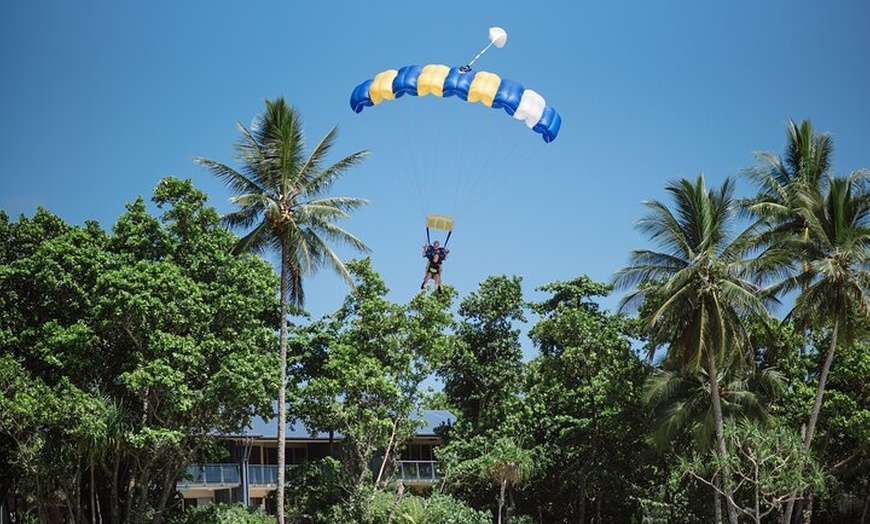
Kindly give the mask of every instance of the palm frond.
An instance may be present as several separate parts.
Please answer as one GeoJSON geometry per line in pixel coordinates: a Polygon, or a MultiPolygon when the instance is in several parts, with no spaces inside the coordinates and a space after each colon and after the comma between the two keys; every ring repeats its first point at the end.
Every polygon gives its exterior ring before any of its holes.
{"type": "Polygon", "coordinates": [[[264,252],[266,248],[270,246],[270,232],[267,224],[264,222],[245,235],[235,244],[233,251],[234,255],[246,252],[259,253],[264,252]]]}
{"type": "Polygon", "coordinates": [[[252,193],[262,193],[263,189],[257,183],[241,173],[226,165],[215,161],[199,157],[194,157],[194,162],[204,166],[208,171],[225,185],[231,192],[239,194],[252,193]]]}

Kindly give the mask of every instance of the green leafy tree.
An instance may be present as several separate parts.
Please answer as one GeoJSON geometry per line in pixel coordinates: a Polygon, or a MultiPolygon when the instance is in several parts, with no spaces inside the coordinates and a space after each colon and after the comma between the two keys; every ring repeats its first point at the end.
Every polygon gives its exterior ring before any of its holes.
{"type": "MultiPolygon", "coordinates": [[[[676,462],[706,458],[715,449],[714,422],[709,396],[709,382],[703,369],[696,372],[664,369],[657,369],[646,379],[643,393],[644,403],[653,413],[652,436],[657,449],[669,460],[676,462]]],[[[720,375],[719,381],[722,391],[722,410],[727,424],[729,420],[749,420],[764,424],[773,424],[774,420],[769,409],[783,388],[784,380],[776,370],[753,367],[728,370],[720,375]]],[[[721,499],[718,494],[714,499],[714,520],[721,520],[721,499]]],[[[667,491],[668,503],[675,503],[674,493],[667,491]]],[[[707,481],[708,485],[718,486],[716,481],[707,481]]]]}
{"type": "Polygon", "coordinates": [[[515,323],[525,321],[524,308],[520,277],[488,277],[476,290],[461,301],[459,309],[460,321],[455,332],[459,343],[449,361],[437,371],[444,382],[444,389],[448,402],[458,409],[462,422],[468,426],[469,435],[478,434],[503,426],[515,410],[516,397],[522,386],[523,367],[521,346],[519,340],[520,332],[515,323]]]}
{"type": "Polygon", "coordinates": [[[738,421],[733,421],[726,425],[729,455],[725,457],[717,456],[711,461],[697,457],[682,464],[683,473],[707,484],[724,495],[718,485],[708,479],[715,471],[727,469],[735,475],[734,504],[742,514],[755,523],[760,524],[766,516],[779,510],[798,493],[806,489],[820,489],[823,485],[822,472],[813,460],[804,456],[800,437],[790,429],[780,426],[767,426],[745,419],[738,421]],[[745,504],[739,503],[741,492],[744,496],[745,504]]]}
{"type": "MultiPolygon", "coordinates": [[[[685,430],[691,434],[698,449],[704,450],[714,443],[714,419],[709,401],[708,380],[703,369],[695,373],[658,369],[644,383],[644,401],[651,409],[655,416],[653,423],[655,444],[664,446],[685,430]]],[[[784,386],[784,379],[775,369],[733,369],[719,378],[722,388],[722,398],[723,415],[727,418],[743,418],[766,423],[772,422],[769,407],[784,386]]]]}
{"type": "Polygon", "coordinates": [[[261,510],[251,511],[242,504],[218,504],[210,506],[193,508],[187,511],[170,521],[170,524],[274,524],[275,519],[261,510]]]}
{"type": "MultiPolygon", "coordinates": [[[[621,308],[637,305],[651,296],[655,307],[642,311],[643,330],[651,334],[652,342],[666,346],[666,359],[688,370],[705,368],[708,380],[718,454],[727,456],[718,367],[732,365],[744,359],[751,345],[745,320],[768,316],[761,289],[746,278],[750,232],[733,233],[739,208],[733,196],[734,184],[727,178],[719,189],[707,191],[703,176],[693,181],[682,179],[668,184],[665,189],[674,198],[674,210],[659,201],[647,202],[649,213],[639,221],[639,229],[661,247],[662,251],[644,249],[632,251],[630,265],[615,274],[614,283],[619,288],[637,287],[622,299],[621,308]]],[[[729,501],[728,516],[731,524],[737,524],[737,509],[729,501]]],[[[729,500],[731,495],[728,470],[723,472],[724,490],[729,500]]]]}
{"type": "Polygon", "coordinates": [[[445,449],[439,449],[439,457],[447,469],[444,488],[474,507],[487,509],[492,503],[490,479],[488,475],[480,475],[480,462],[490,442],[503,438],[521,438],[521,394],[523,386],[524,367],[517,323],[525,320],[525,305],[522,294],[520,277],[492,276],[482,282],[475,291],[461,301],[459,309],[460,319],[456,326],[454,351],[437,371],[444,383],[444,395],[448,408],[458,415],[457,422],[446,435],[448,443],[445,449]]]}
{"type": "Polygon", "coordinates": [[[840,337],[846,342],[866,333],[866,320],[870,314],[870,190],[870,172],[857,172],[846,178],[831,178],[826,185],[826,191],[821,194],[814,191],[800,191],[799,198],[802,204],[801,211],[807,226],[807,234],[784,238],[777,246],[767,251],[768,262],[776,268],[794,268],[786,278],[774,287],[775,291],[786,294],[795,291],[800,292],[789,315],[800,326],[830,328],[830,342],[820,374],[817,395],[806,430],[805,445],[809,449],[821,407],[826,382],[840,337]]]}
{"type": "MultiPolygon", "coordinates": [[[[236,195],[230,199],[239,209],[222,218],[229,226],[249,230],[234,248],[235,252],[262,252],[267,250],[276,251],[280,259],[280,300],[281,304],[278,409],[278,486],[284,486],[286,406],[287,332],[288,305],[304,306],[304,297],[303,280],[321,267],[330,267],[351,284],[351,276],[330,244],[337,243],[346,244],[359,251],[368,251],[363,242],[336,224],[337,220],[347,218],[350,212],[366,204],[365,200],[357,198],[324,196],[343,173],[359,163],[366,155],[365,151],[356,152],[330,165],[326,164],[337,135],[337,128],[331,129],[314,147],[309,155],[305,156],[306,143],[300,114],[282,99],[266,100],[266,109],[250,129],[239,124],[240,139],[235,144],[236,157],[242,164],[241,171],[215,161],[202,158],[194,159],[225,184],[236,195]]],[[[278,489],[278,524],[284,524],[283,491],[278,489]]]]}
{"type": "Polygon", "coordinates": [[[339,476],[341,465],[338,459],[331,457],[325,457],[319,460],[308,461],[290,466],[288,470],[288,485],[285,491],[285,498],[288,507],[287,514],[288,521],[294,523],[304,523],[313,519],[318,522],[317,517],[333,506],[341,502],[342,493],[339,476]]]}
{"type": "Polygon", "coordinates": [[[9,409],[0,411],[0,431],[7,442],[14,442],[14,489],[45,523],[65,520],[74,522],[159,523],[169,511],[176,482],[190,461],[208,447],[214,432],[237,432],[253,415],[268,412],[276,375],[267,350],[277,346],[273,328],[278,319],[277,281],[270,265],[255,257],[234,258],[229,250],[237,239],[219,224],[219,216],[190,181],[164,179],[154,191],[153,202],[162,213],[158,219],[148,214],[142,198],[130,204],[109,235],[91,221],[82,227],[68,225],[44,210],[7,226],[0,269],[0,301],[19,305],[0,311],[0,350],[3,372],[12,378],[9,409]]]}
{"type": "Polygon", "coordinates": [[[533,471],[535,462],[533,453],[529,450],[525,449],[514,440],[508,437],[504,437],[495,441],[491,448],[482,458],[482,466],[487,473],[499,488],[497,519],[498,524],[502,524],[506,497],[508,489],[516,487],[526,480],[533,471]]]}
{"type": "MultiPolygon", "coordinates": [[[[813,453],[824,466],[826,475],[826,487],[819,504],[813,504],[813,521],[826,523],[843,522],[866,522],[870,519],[870,380],[870,342],[856,342],[849,344],[842,344],[838,350],[837,365],[832,368],[826,388],[825,399],[820,416],[813,453]]],[[[805,417],[805,410],[797,412],[805,417]]]]}
{"type": "Polygon", "coordinates": [[[552,522],[585,522],[592,514],[597,519],[628,521],[635,512],[631,500],[639,494],[634,487],[646,485],[650,480],[650,470],[644,466],[646,425],[640,404],[640,388],[648,369],[630,346],[623,317],[603,311],[595,300],[608,294],[612,288],[583,276],[567,282],[555,282],[539,288],[551,296],[531,308],[540,317],[530,331],[530,337],[541,354],[530,362],[522,418],[538,462],[535,473],[521,495],[519,505],[523,513],[552,522]]]}
{"type": "Polygon", "coordinates": [[[451,496],[439,493],[434,493],[426,497],[411,494],[407,494],[402,498],[397,517],[387,523],[394,522],[398,524],[492,524],[492,515],[488,512],[478,511],[471,508],[451,496]]]}
{"type": "MultiPolygon", "coordinates": [[[[824,181],[832,165],[833,140],[827,133],[817,134],[809,120],[802,121],[800,125],[790,120],[787,125],[786,147],[783,156],[768,152],[757,153],[758,165],[745,171],[746,177],[755,185],[759,193],[743,202],[748,214],[763,221],[765,225],[753,241],[761,248],[774,247],[778,252],[782,240],[793,236],[804,237],[809,234],[809,227],[804,216],[801,194],[821,194],[824,181]]],[[[783,522],[790,523],[794,502],[789,501],[783,522]]],[[[791,253],[793,258],[798,253],[791,253]]]]}
{"type": "Polygon", "coordinates": [[[355,278],[355,288],[336,313],[296,329],[291,344],[299,358],[293,368],[293,375],[299,385],[295,395],[294,411],[309,430],[342,434],[342,487],[346,493],[354,493],[361,487],[382,487],[387,479],[388,467],[400,445],[413,435],[418,422],[423,396],[421,385],[443,361],[451,349],[450,339],[444,332],[452,320],[449,308],[455,292],[446,287],[437,295],[418,294],[408,305],[392,303],[385,299],[389,289],[372,269],[368,259],[348,263],[348,269],[355,278]],[[373,470],[371,466],[375,453],[383,451],[382,463],[373,470]]]}

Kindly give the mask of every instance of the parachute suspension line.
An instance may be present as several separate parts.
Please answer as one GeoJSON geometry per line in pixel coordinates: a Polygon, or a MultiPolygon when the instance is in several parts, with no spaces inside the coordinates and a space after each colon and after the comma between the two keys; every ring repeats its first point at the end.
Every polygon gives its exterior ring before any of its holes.
{"type": "Polygon", "coordinates": [[[456,176],[453,177],[455,182],[450,189],[452,193],[452,202],[450,202],[449,208],[455,216],[461,215],[460,204],[465,201],[470,193],[470,186],[474,177],[479,175],[480,171],[473,161],[477,156],[473,148],[479,145],[479,141],[484,133],[474,133],[471,126],[463,126],[459,133],[459,142],[462,146],[455,150],[453,161],[456,176]]]}
{"type": "MultiPolygon", "coordinates": [[[[443,246],[444,247],[446,248],[448,244],[452,234],[452,230],[453,229],[449,230],[444,241],[443,246]]],[[[426,230],[426,234],[427,246],[430,246],[432,244],[430,236],[430,229],[427,225],[426,230]]]]}
{"type": "Polygon", "coordinates": [[[491,47],[494,45],[498,48],[502,47],[506,44],[507,38],[506,32],[501,27],[491,27],[488,34],[490,43],[485,47],[466,65],[460,67],[460,71],[465,72],[470,72],[474,63],[491,47]]]}
{"type": "Polygon", "coordinates": [[[533,161],[548,144],[542,143],[530,144],[522,134],[523,129],[497,128],[493,122],[492,129],[495,134],[489,136],[487,144],[478,139],[483,137],[485,133],[478,133],[473,137],[469,137],[469,146],[462,164],[472,167],[469,176],[461,177],[456,186],[456,193],[452,209],[455,217],[459,218],[475,208],[487,198],[489,192],[495,188],[519,182],[524,184],[533,183],[538,174],[525,170],[534,167],[533,161]]]}
{"type": "Polygon", "coordinates": [[[510,164],[510,159],[526,146],[524,129],[503,126],[487,112],[473,110],[466,116],[472,124],[466,125],[457,130],[461,145],[455,153],[456,173],[455,182],[449,188],[452,194],[451,209],[455,218],[459,219],[483,200],[487,191],[502,173],[502,168],[510,164]]]}
{"type": "Polygon", "coordinates": [[[474,63],[495,43],[490,42],[487,46],[480,51],[469,63],[460,67],[461,72],[470,72],[474,63]]]}
{"type": "MultiPolygon", "coordinates": [[[[454,205],[451,207],[458,212],[458,203],[462,200],[468,200],[465,195],[471,194],[481,189],[483,184],[480,183],[481,179],[481,174],[469,173],[469,176],[460,176],[460,183],[454,186],[454,205]]],[[[473,64],[492,47],[503,48],[507,41],[507,34],[505,30],[500,27],[489,27],[488,34],[489,43],[467,64],[458,69],[465,73],[471,72],[473,64]]],[[[481,150],[483,135],[480,133],[475,133],[473,137],[463,138],[463,142],[474,144],[475,150],[474,156],[477,157],[481,150]]],[[[469,128],[463,128],[463,137],[466,137],[469,132],[469,128]]],[[[464,166],[469,165],[465,160],[461,160],[460,165],[464,166]]],[[[490,157],[496,153],[493,148],[487,156],[490,157]]],[[[470,154],[466,148],[465,154],[470,154]]],[[[478,169],[473,166],[472,169],[478,169]]]]}
{"type": "Polygon", "coordinates": [[[420,100],[422,106],[413,111],[398,111],[395,116],[399,124],[398,143],[401,147],[396,149],[400,157],[393,168],[398,174],[399,183],[405,186],[417,208],[425,214],[429,212],[428,203],[432,195],[438,188],[437,182],[438,177],[434,166],[438,166],[440,143],[435,138],[442,126],[440,120],[431,118],[431,110],[425,107],[431,100],[420,100]]]}

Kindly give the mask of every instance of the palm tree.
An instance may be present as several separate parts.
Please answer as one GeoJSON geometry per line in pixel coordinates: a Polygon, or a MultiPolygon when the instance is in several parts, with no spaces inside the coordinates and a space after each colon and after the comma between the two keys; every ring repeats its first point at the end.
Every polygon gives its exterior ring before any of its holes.
{"type": "MultiPolygon", "coordinates": [[[[853,340],[870,314],[870,193],[867,186],[870,172],[857,172],[845,178],[829,178],[822,192],[804,191],[798,196],[802,206],[800,212],[807,225],[806,233],[783,239],[765,253],[764,258],[769,259],[771,266],[787,272],[787,277],[772,288],[777,292],[786,294],[800,290],[793,307],[786,318],[803,329],[830,329],[828,347],[819,375],[816,395],[804,435],[803,450],[809,453],[818,421],[828,378],[838,345],[853,340]]],[[[788,504],[782,522],[790,522],[794,504],[788,504]]]]}
{"type": "MultiPolygon", "coordinates": [[[[822,323],[813,321],[808,317],[810,306],[800,305],[802,295],[808,295],[812,282],[826,278],[820,273],[834,269],[824,263],[826,256],[818,249],[805,250],[808,246],[817,244],[810,237],[815,216],[827,222],[828,229],[837,228],[832,214],[825,213],[826,200],[850,198],[849,183],[841,181],[838,189],[834,190],[829,174],[833,144],[828,134],[815,135],[810,122],[804,121],[798,129],[794,122],[789,122],[786,149],[783,159],[769,153],[759,154],[762,166],[747,171],[747,176],[757,184],[760,194],[745,202],[748,212],[765,222],[766,226],[756,238],[757,245],[769,248],[760,258],[765,263],[759,267],[764,274],[768,272],[782,281],[774,288],[783,293],[797,292],[799,297],[789,318],[800,321],[799,325],[805,329],[821,327],[822,323]],[[832,191],[840,192],[839,196],[832,196],[832,191]]],[[[828,372],[834,356],[834,349],[843,318],[827,325],[832,329],[832,343],[821,370],[816,398],[804,436],[804,450],[809,451],[818,418],[828,372]]],[[[826,250],[831,254],[845,246],[837,247],[835,235],[846,233],[829,231],[822,236],[828,236],[826,250]]],[[[795,501],[789,501],[782,522],[790,523],[795,501]]],[[[865,183],[858,180],[864,176],[859,173],[853,175],[860,192],[865,183]]],[[[861,254],[860,242],[851,248],[861,254]]],[[[853,227],[840,222],[839,229],[853,227]]]]}
{"type": "MultiPolygon", "coordinates": [[[[731,230],[736,224],[738,205],[733,197],[734,183],[727,178],[719,190],[707,191],[702,175],[694,182],[684,179],[668,184],[665,188],[675,200],[675,212],[659,201],[646,202],[650,212],[639,221],[638,228],[665,250],[658,251],[644,249],[632,251],[630,265],[615,274],[614,284],[617,289],[636,288],[621,300],[620,309],[640,305],[649,298],[639,315],[645,330],[651,337],[650,359],[661,344],[666,348],[665,360],[672,365],[690,371],[706,370],[718,453],[725,458],[726,452],[718,367],[740,364],[749,346],[749,333],[744,321],[751,318],[766,318],[767,312],[760,288],[745,278],[748,273],[748,252],[751,229],[732,236],[731,230]]],[[[726,495],[729,519],[732,524],[737,522],[736,508],[730,498],[732,491],[728,472],[723,470],[723,490],[726,495]]]]}
{"type": "Polygon", "coordinates": [[[846,177],[826,178],[822,191],[804,190],[797,193],[798,211],[806,226],[806,233],[784,237],[762,255],[769,267],[785,272],[787,277],[771,288],[775,292],[784,294],[800,291],[787,317],[803,328],[830,328],[830,339],[826,357],[820,372],[816,397],[804,438],[804,446],[807,451],[812,441],[822,402],[826,382],[838,343],[842,340],[849,340],[870,314],[870,171],[858,171],[846,177]]]}
{"type": "MultiPolygon", "coordinates": [[[[776,246],[783,237],[808,234],[808,226],[800,210],[800,193],[820,193],[822,183],[830,168],[834,145],[829,134],[815,134],[810,121],[804,119],[799,126],[791,119],[787,125],[787,139],[784,155],[780,157],[772,153],[758,153],[759,166],[746,170],[744,175],[758,187],[758,195],[742,202],[748,214],[763,221],[766,227],[760,231],[754,242],[760,248],[776,246]]],[[[789,523],[794,506],[794,500],[789,500],[782,522],[789,523]]]]}
{"type": "Polygon", "coordinates": [[[284,489],[287,358],[287,325],[288,305],[300,306],[304,304],[303,278],[325,266],[331,267],[352,286],[352,277],[329,243],[340,242],[362,252],[369,251],[362,241],[335,224],[335,220],[347,218],[350,212],[366,204],[366,199],[324,196],[341,174],[361,161],[368,151],[356,152],[326,167],[325,163],[337,135],[337,128],[331,128],[306,158],[304,133],[300,114],[281,98],[266,101],[266,110],[249,129],[239,124],[240,138],[235,145],[236,156],[242,165],[242,172],[223,164],[202,158],[194,159],[224,183],[235,195],[230,201],[240,208],[222,218],[229,226],[250,230],[235,246],[235,252],[250,252],[277,251],[280,257],[280,378],[278,396],[278,485],[277,496],[278,524],[284,524],[284,489]]]}

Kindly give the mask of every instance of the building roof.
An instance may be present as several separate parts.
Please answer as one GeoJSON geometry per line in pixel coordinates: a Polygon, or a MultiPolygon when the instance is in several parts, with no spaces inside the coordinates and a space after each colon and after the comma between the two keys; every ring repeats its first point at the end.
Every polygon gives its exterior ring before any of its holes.
{"type": "MultiPolygon", "coordinates": [[[[421,423],[416,432],[417,437],[435,436],[437,428],[444,426],[452,426],[457,418],[447,410],[422,410],[416,417],[421,423]]],[[[231,436],[249,437],[265,439],[277,439],[277,417],[266,419],[254,416],[249,427],[243,431],[241,435],[233,435],[231,436]]],[[[328,432],[310,433],[300,422],[287,422],[284,436],[288,440],[321,440],[328,441],[330,437],[328,432]]],[[[333,439],[342,439],[340,433],[336,433],[333,439]]]]}

